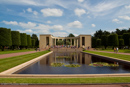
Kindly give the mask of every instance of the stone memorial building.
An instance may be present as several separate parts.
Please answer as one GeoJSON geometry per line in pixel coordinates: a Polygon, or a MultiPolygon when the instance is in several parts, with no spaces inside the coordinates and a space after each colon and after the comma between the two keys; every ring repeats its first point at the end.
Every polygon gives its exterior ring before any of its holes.
{"type": "Polygon", "coordinates": [[[64,41],[64,45],[66,45],[66,41],[68,40],[69,42],[70,40],[71,46],[82,47],[87,48],[85,47],[90,47],[91,49],[91,35],[80,35],[76,37],[55,37],[50,34],[41,34],[40,37],[39,45],[40,49],[43,49],[47,47],[55,46],[58,44],[56,42],[59,40],[63,40],[64,41]]]}

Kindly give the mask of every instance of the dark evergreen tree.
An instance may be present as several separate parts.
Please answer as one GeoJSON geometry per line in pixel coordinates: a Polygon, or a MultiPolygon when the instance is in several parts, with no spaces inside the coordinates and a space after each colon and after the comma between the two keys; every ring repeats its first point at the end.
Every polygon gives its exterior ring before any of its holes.
{"type": "Polygon", "coordinates": [[[119,45],[118,36],[117,34],[111,34],[110,36],[109,34],[108,40],[108,44],[109,46],[113,46],[113,48],[119,45]]]}
{"type": "Polygon", "coordinates": [[[32,46],[34,49],[35,45],[35,39],[31,39],[32,46]]]}
{"type": "Polygon", "coordinates": [[[26,33],[20,33],[20,37],[21,41],[20,49],[21,49],[26,46],[27,46],[27,37],[26,33]]]}
{"type": "Polygon", "coordinates": [[[124,39],[119,39],[119,46],[121,49],[124,45],[124,39]]]}
{"type": "Polygon", "coordinates": [[[105,47],[105,50],[107,48],[108,44],[108,36],[107,35],[103,35],[101,39],[101,45],[105,47]]]}
{"type": "Polygon", "coordinates": [[[27,47],[30,47],[31,45],[31,36],[29,35],[27,35],[27,47]]]}
{"type": "Polygon", "coordinates": [[[97,47],[101,47],[101,39],[97,39],[97,47]]]}
{"type": "Polygon", "coordinates": [[[38,47],[39,46],[39,42],[38,38],[36,34],[32,34],[32,35],[31,39],[35,39],[35,46],[38,47]]]}
{"type": "Polygon", "coordinates": [[[118,35],[118,39],[123,39],[123,36],[122,35],[118,35]]]}
{"type": "Polygon", "coordinates": [[[96,37],[92,37],[92,48],[96,48],[97,46],[97,38],[96,37]]]}
{"type": "Polygon", "coordinates": [[[4,47],[7,46],[11,46],[12,44],[11,33],[11,29],[4,28],[0,27],[0,46],[2,47],[2,51],[4,51],[4,47]]]}
{"type": "Polygon", "coordinates": [[[21,45],[20,36],[20,35],[19,31],[11,31],[12,43],[12,48],[14,51],[14,47],[17,46],[17,47],[21,45]]]}
{"type": "Polygon", "coordinates": [[[75,37],[75,35],[71,33],[66,37],[75,37]]]}
{"type": "Polygon", "coordinates": [[[124,41],[124,45],[127,46],[129,45],[130,34],[128,33],[124,33],[123,36],[124,41]]]}

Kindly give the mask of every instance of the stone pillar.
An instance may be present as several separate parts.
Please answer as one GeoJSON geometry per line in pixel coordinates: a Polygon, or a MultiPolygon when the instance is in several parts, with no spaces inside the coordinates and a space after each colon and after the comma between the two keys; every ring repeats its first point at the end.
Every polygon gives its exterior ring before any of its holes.
{"type": "Polygon", "coordinates": [[[78,38],[77,40],[77,48],[78,46],[78,38]]]}
{"type": "Polygon", "coordinates": [[[72,46],[72,39],[70,39],[70,42],[72,46]]]}
{"type": "Polygon", "coordinates": [[[74,47],[75,45],[75,38],[74,40],[74,47]]]}
{"type": "Polygon", "coordinates": [[[80,47],[82,47],[82,37],[80,35],[80,47]]]}
{"type": "Polygon", "coordinates": [[[56,45],[56,37],[55,39],[55,47],[56,45]]]}

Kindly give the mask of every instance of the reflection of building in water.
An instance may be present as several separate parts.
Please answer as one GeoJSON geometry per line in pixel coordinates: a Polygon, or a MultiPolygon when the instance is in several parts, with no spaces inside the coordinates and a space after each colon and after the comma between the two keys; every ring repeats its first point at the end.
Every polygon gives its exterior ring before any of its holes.
{"type": "Polygon", "coordinates": [[[74,53],[76,54],[68,53],[55,53],[51,54],[48,56],[42,59],[40,62],[41,65],[51,65],[51,63],[70,63],[71,64],[76,63],[89,65],[91,62],[91,55],[80,53],[74,53]],[[71,58],[55,58],[58,56],[68,56],[71,58]]]}
{"type": "Polygon", "coordinates": [[[85,61],[84,59],[86,65],[92,64],[91,63],[91,55],[85,54],[85,59],[84,57],[85,61]]]}
{"type": "Polygon", "coordinates": [[[40,65],[46,65],[47,61],[47,59],[46,61],[47,57],[45,57],[41,60],[40,61],[40,65]]]}

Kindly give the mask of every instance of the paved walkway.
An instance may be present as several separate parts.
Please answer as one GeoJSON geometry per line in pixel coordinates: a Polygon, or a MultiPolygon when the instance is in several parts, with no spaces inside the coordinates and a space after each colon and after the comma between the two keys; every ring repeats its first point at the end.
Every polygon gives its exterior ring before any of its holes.
{"type": "Polygon", "coordinates": [[[130,87],[130,84],[120,84],[106,85],[19,85],[15,84],[17,85],[0,85],[0,87],[130,87]]]}
{"type": "MultiPolygon", "coordinates": [[[[21,52],[17,53],[5,54],[0,55],[0,59],[5,58],[17,56],[22,55],[33,53],[38,52],[40,51],[29,51],[27,52],[21,52]]],[[[44,51],[43,49],[42,51],[44,51]]],[[[46,50],[46,49],[45,48],[45,50],[46,50]]]]}

